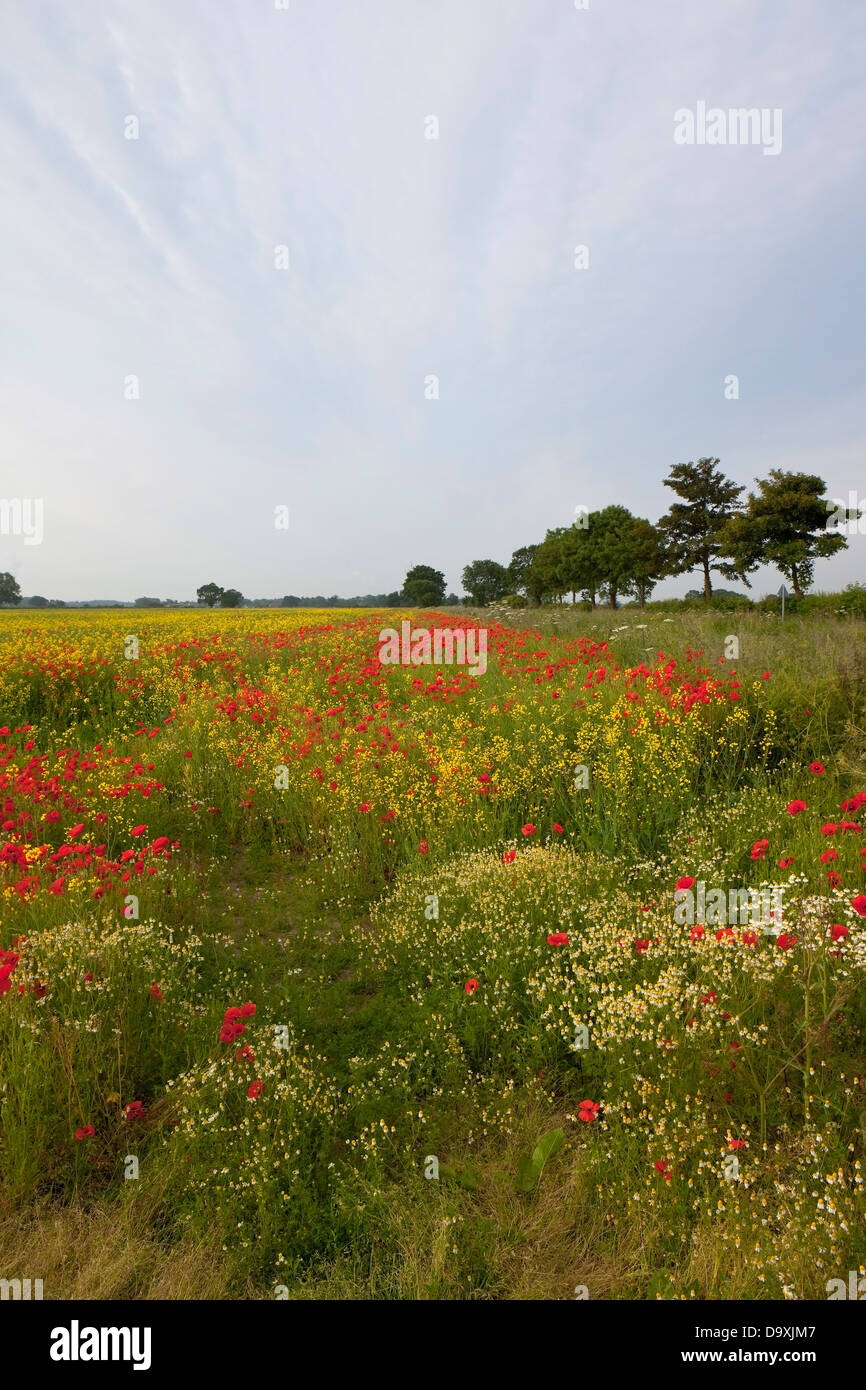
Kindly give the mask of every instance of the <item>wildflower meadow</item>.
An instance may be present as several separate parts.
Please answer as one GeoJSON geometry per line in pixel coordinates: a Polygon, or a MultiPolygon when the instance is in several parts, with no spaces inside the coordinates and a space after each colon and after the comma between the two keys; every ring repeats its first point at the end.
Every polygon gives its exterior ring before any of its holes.
{"type": "Polygon", "coordinates": [[[678,611],[647,609],[411,612],[417,646],[395,645],[408,610],[100,610],[0,612],[0,1266],[42,1278],[46,1297],[150,1299],[828,1299],[836,1281],[866,1276],[864,1141],[866,1137],[866,623],[860,616],[678,611]],[[448,660],[443,629],[477,654],[475,665],[448,660]]]}

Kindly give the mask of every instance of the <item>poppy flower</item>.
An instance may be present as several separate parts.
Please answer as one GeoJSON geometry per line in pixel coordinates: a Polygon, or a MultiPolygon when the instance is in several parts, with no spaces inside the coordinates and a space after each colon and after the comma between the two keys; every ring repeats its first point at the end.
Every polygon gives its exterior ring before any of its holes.
{"type": "Polygon", "coordinates": [[[778,865],[782,870],[790,866],[794,861],[792,856],[778,860],[778,865]]]}
{"type": "Polygon", "coordinates": [[[422,839],[419,843],[418,848],[418,854],[426,854],[429,852],[429,848],[428,844],[426,840],[422,839]]]}
{"type": "Polygon", "coordinates": [[[796,944],[798,938],[783,931],[776,940],[776,944],[780,949],[785,950],[791,949],[792,946],[796,944]]]}
{"type": "Polygon", "coordinates": [[[522,834],[525,836],[530,836],[534,834],[536,830],[535,824],[527,823],[522,828],[522,834]]]}
{"type": "Polygon", "coordinates": [[[728,1147],[735,1150],[747,1147],[747,1141],[739,1140],[730,1140],[728,1147]]]}
{"type": "Polygon", "coordinates": [[[830,871],[827,875],[828,882],[831,887],[841,887],[842,883],[842,875],[835,871],[830,871]]]}
{"type": "Polygon", "coordinates": [[[695,925],[690,932],[690,940],[693,942],[702,939],[706,933],[705,927],[701,925],[695,925]]]}
{"type": "Polygon", "coordinates": [[[464,986],[465,992],[469,995],[473,994],[478,989],[478,982],[476,978],[472,978],[467,980],[464,986]]]}
{"type": "Polygon", "coordinates": [[[82,832],[84,828],[84,823],[79,823],[67,832],[67,838],[73,838],[82,832]]]}
{"type": "Polygon", "coordinates": [[[253,1003],[245,1003],[240,1009],[240,1017],[245,1018],[251,1017],[255,1015],[257,1011],[257,1006],[253,1003]]]}
{"type": "Polygon", "coordinates": [[[371,803],[367,802],[362,802],[359,807],[359,811],[363,813],[369,812],[371,808],[371,803]]]}
{"type": "Polygon", "coordinates": [[[823,863],[827,863],[838,858],[838,852],[834,849],[829,849],[829,850],[822,852],[820,856],[820,861],[823,863]]]}
{"type": "Polygon", "coordinates": [[[834,823],[827,823],[821,826],[821,834],[827,836],[836,834],[837,830],[837,825],[834,823]]]}
{"type": "Polygon", "coordinates": [[[675,886],[676,891],[688,890],[693,887],[695,880],[693,877],[686,876],[679,878],[675,886]]]}
{"type": "Polygon", "coordinates": [[[76,1129],[75,1134],[75,1139],[80,1141],[86,1138],[91,1137],[95,1134],[95,1128],[91,1125],[86,1125],[76,1129]]]}
{"type": "Polygon", "coordinates": [[[849,929],[846,925],[840,924],[833,924],[831,928],[832,940],[837,941],[844,939],[849,933],[849,929]]]}
{"type": "Polygon", "coordinates": [[[793,815],[799,814],[807,809],[806,803],[801,800],[794,800],[789,803],[786,808],[787,812],[793,815]]]}
{"type": "Polygon", "coordinates": [[[511,849],[503,854],[503,861],[506,865],[514,862],[516,855],[516,850],[511,849]]]}
{"type": "Polygon", "coordinates": [[[815,761],[810,764],[810,771],[816,775],[823,774],[825,770],[824,766],[819,762],[815,761]]]}
{"type": "Polygon", "coordinates": [[[569,940],[567,933],[555,933],[547,936],[547,943],[552,946],[567,945],[569,940]]]}
{"type": "Polygon", "coordinates": [[[256,1099],[263,1093],[263,1084],[259,1079],[250,1084],[247,1094],[249,1099],[256,1099]]]}
{"type": "Polygon", "coordinates": [[[128,1104],[125,1108],[125,1115],[127,1119],[139,1118],[143,1112],[143,1102],[136,1100],[128,1104]]]}
{"type": "Polygon", "coordinates": [[[852,907],[860,916],[866,916],[866,894],[861,894],[852,899],[851,905],[852,907]]]}
{"type": "Polygon", "coordinates": [[[146,825],[140,825],[133,828],[130,832],[132,836],[139,836],[142,834],[146,833],[146,825]]]}
{"type": "Polygon", "coordinates": [[[590,1123],[594,1121],[600,1108],[600,1104],[587,1099],[580,1102],[578,1117],[583,1122],[590,1123]]]}
{"type": "Polygon", "coordinates": [[[552,829],[555,833],[560,834],[564,834],[564,827],[557,823],[553,823],[552,829]]]}
{"type": "Polygon", "coordinates": [[[634,943],[634,946],[638,954],[645,953],[648,949],[651,940],[647,938],[637,938],[634,943]]]}
{"type": "Polygon", "coordinates": [[[741,935],[741,940],[743,944],[748,946],[755,945],[758,939],[757,933],[750,930],[746,930],[741,935]]]}
{"type": "Polygon", "coordinates": [[[158,984],[153,984],[150,989],[150,996],[157,1000],[162,1000],[164,996],[158,984]]]}

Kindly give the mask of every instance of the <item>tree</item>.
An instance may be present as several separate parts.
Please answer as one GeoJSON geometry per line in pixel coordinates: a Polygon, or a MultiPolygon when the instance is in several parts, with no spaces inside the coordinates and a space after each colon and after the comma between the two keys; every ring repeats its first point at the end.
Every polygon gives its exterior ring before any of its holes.
{"type": "Polygon", "coordinates": [[[509,589],[516,594],[522,594],[527,593],[527,576],[539,548],[537,544],[522,547],[514,551],[510,562],[507,568],[509,589]]]}
{"type": "Polygon", "coordinates": [[[577,554],[582,561],[585,578],[583,587],[591,589],[594,605],[594,586],[602,587],[611,607],[616,609],[620,592],[628,592],[634,588],[634,557],[631,546],[635,519],[627,508],[614,503],[598,512],[590,513],[587,529],[573,528],[577,535],[587,538],[582,546],[578,545],[577,554]]]}
{"type": "Polygon", "coordinates": [[[505,567],[494,560],[477,560],[465,567],[462,574],[462,583],[474,605],[484,607],[496,601],[508,592],[508,572],[505,567]]]}
{"type": "Polygon", "coordinates": [[[19,604],[21,600],[20,586],[11,573],[3,571],[0,575],[0,605],[6,606],[19,604]]]}
{"type": "Polygon", "coordinates": [[[685,501],[674,503],[658,523],[668,548],[667,574],[681,574],[699,568],[703,571],[705,601],[712,597],[711,571],[715,570],[730,579],[740,579],[748,585],[743,569],[723,559],[720,544],[721,534],[727,523],[743,509],[738,497],[746,489],[725,478],[718,466],[719,459],[701,458],[696,462],[675,465],[663,483],[685,501]]]}
{"type": "Polygon", "coordinates": [[[828,557],[847,547],[844,535],[826,530],[833,517],[833,503],[824,497],[826,483],[818,476],[772,469],[768,479],[756,479],[758,493],[749,493],[746,511],[729,522],[722,535],[724,553],[731,556],[737,566],[753,569],[760,563],[772,563],[791,584],[795,598],[813,583],[814,559],[828,557]]]}
{"type": "Polygon", "coordinates": [[[231,588],[221,592],[219,601],[221,606],[227,608],[236,608],[242,606],[244,601],[242,593],[238,589],[231,588]]]}
{"type": "Polygon", "coordinates": [[[224,591],[221,587],[214,583],[207,583],[198,588],[197,593],[198,602],[206,604],[209,608],[213,608],[223,595],[224,591]]]}
{"type": "Polygon", "coordinates": [[[159,607],[163,606],[162,601],[158,598],[144,596],[135,599],[133,606],[146,608],[159,607]]]}
{"type": "Polygon", "coordinates": [[[408,571],[403,587],[403,593],[412,606],[423,608],[434,607],[442,603],[446,592],[446,585],[443,573],[426,565],[417,565],[408,571]]]}
{"type": "Polygon", "coordinates": [[[39,595],[34,595],[27,598],[23,601],[23,606],[42,609],[48,607],[49,603],[46,597],[39,595]]]}
{"type": "Polygon", "coordinates": [[[637,596],[639,606],[643,608],[658,579],[664,576],[667,565],[667,556],[662,533],[646,519],[634,518],[629,529],[628,546],[630,561],[630,588],[637,596]]]}

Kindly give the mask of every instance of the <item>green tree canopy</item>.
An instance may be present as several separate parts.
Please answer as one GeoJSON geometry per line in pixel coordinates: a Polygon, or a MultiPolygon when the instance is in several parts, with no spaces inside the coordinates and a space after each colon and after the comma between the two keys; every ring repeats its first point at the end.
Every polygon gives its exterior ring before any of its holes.
{"type": "Polygon", "coordinates": [[[725,477],[718,466],[720,460],[706,457],[693,462],[675,465],[663,483],[684,500],[674,503],[657,524],[668,546],[668,572],[677,575],[701,568],[704,579],[704,598],[708,601],[712,595],[711,572],[715,570],[730,579],[740,579],[747,584],[746,571],[722,555],[720,536],[727,523],[741,511],[740,494],[746,489],[725,477]]]}
{"type": "Polygon", "coordinates": [[[21,592],[19,584],[11,573],[3,571],[0,575],[0,605],[18,605],[21,600],[21,592]]]}
{"type": "Polygon", "coordinates": [[[217,602],[221,599],[224,591],[219,585],[211,582],[203,585],[198,588],[197,593],[198,602],[205,604],[210,608],[214,607],[217,602]]]}
{"type": "Polygon", "coordinates": [[[444,574],[426,565],[417,565],[408,571],[403,587],[403,593],[412,605],[422,608],[434,607],[442,603],[445,597],[446,589],[444,574]]]}
{"type": "Polygon", "coordinates": [[[495,560],[476,560],[465,567],[462,574],[462,583],[473,604],[480,606],[486,606],[496,601],[508,592],[509,576],[507,569],[495,560]]]}
{"type": "Polygon", "coordinates": [[[791,584],[795,596],[800,598],[813,581],[814,559],[828,557],[848,546],[843,534],[827,529],[833,514],[833,502],[824,496],[826,484],[819,476],[771,469],[768,479],[756,479],[758,493],[749,493],[746,511],[728,522],[721,539],[725,554],[731,556],[736,567],[752,569],[762,563],[773,564],[791,584]]]}

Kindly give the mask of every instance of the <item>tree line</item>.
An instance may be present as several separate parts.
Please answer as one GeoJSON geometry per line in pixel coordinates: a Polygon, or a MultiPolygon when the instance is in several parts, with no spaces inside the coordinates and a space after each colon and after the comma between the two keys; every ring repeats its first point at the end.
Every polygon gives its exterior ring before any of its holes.
{"type": "Polygon", "coordinates": [[[704,600],[712,599],[714,573],[751,586],[748,575],[762,565],[773,564],[790,584],[795,598],[812,584],[815,559],[829,557],[848,545],[838,528],[841,521],[856,522],[862,514],[854,508],[843,515],[825,494],[826,483],[817,475],[773,469],[743,501],[744,488],[723,475],[717,457],[674,465],[664,483],[676,496],[668,511],[654,523],[634,515],[624,506],[615,503],[596,511],[581,509],[572,525],[548,530],[543,541],[516,549],[508,566],[492,560],[476,560],[464,568],[462,582],[471,602],[482,607],[512,595],[533,603],[560,602],[569,593],[573,603],[578,595],[594,607],[599,600],[615,608],[622,596],[633,597],[643,607],[659,580],[698,570],[702,575],[704,600]]]}

